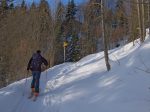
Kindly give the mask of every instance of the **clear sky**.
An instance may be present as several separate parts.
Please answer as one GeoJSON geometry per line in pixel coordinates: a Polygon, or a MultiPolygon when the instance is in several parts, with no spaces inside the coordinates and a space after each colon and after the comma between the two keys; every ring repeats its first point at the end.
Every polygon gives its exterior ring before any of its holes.
{"type": "MultiPolygon", "coordinates": [[[[57,4],[59,0],[49,0],[45,0],[48,1],[49,4],[52,9],[55,7],[56,1],[57,1],[57,4]]],[[[25,0],[26,3],[29,7],[31,5],[33,1],[37,4],[41,1],[39,0],[25,0]]],[[[78,5],[86,2],[89,0],[74,0],[74,2],[78,5]]],[[[16,5],[20,5],[22,2],[22,0],[14,0],[14,4],[16,5]]],[[[60,1],[66,5],[67,4],[69,0],[62,0],[60,1]]]]}
{"type": "MultiPolygon", "coordinates": [[[[54,8],[56,3],[56,1],[60,1],[58,0],[45,0],[48,1],[49,4],[51,8],[54,8]]],[[[115,5],[116,0],[108,0],[108,4],[110,8],[111,6],[113,8],[115,5]]],[[[27,5],[31,5],[31,4],[33,1],[38,4],[40,1],[41,0],[25,0],[27,5]]],[[[84,3],[90,0],[74,0],[77,5],[84,3]]],[[[15,0],[15,4],[21,4],[22,0],[15,0]]],[[[64,2],[65,6],[67,4],[69,0],[61,0],[63,4],[64,2]]]]}
{"type": "MultiPolygon", "coordinates": [[[[78,4],[86,2],[88,0],[74,0],[76,4],[77,3],[78,4]]],[[[39,3],[40,0],[26,0],[27,4],[29,3],[29,4],[33,2],[33,1],[37,3],[39,3]]],[[[46,0],[48,1],[50,5],[54,3],[56,1],[60,1],[58,0],[46,0]]],[[[69,0],[60,0],[65,4],[67,4],[69,0]]]]}

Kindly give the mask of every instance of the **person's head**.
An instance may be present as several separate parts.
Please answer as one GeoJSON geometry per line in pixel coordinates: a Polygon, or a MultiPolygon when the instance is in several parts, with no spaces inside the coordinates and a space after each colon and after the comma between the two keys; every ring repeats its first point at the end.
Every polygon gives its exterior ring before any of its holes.
{"type": "Polygon", "coordinates": [[[39,50],[36,51],[38,52],[36,53],[41,54],[41,51],[39,50]]]}

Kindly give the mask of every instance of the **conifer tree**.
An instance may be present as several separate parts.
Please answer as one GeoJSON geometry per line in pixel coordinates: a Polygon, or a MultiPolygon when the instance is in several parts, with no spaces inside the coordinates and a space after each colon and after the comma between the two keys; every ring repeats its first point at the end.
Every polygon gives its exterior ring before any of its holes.
{"type": "Polygon", "coordinates": [[[75,20],[75,16],[77,11],[76,6],[74,2],[74,0],[70,0],[72,1],[69,1],[67,8],[67,12],[65,18],[66,16],[65,20],[64,25],[65,23],[64,27],[65,25],[64,33],[65,31],[65,38],[64,40],[68,42],[68,45],[66,51],[66,61],[77,61],[79,59],[78,54],[79,56],[79,50],[76,49],[76,47],[78,44],[79,39],[77,29],[78,29],[76,25],[77,24],[79,24],[79,22],[75,20]]]}
{"type": "Polygon", "coordinates": [[[8,0],[1,0],[1,6],[3,10],[7,10],[9,8],[8,4],[8,0]]]}
{"type": "Polygon", "coordinates": [[[1,0],[0,3],[0,22],[5,16],[6,18],[6,14],[9,7],[8,5],[8,1],[6,0],[1,0]]]}
{"type": "Polygon", "coordinates": [[[63,47],[63,31],[62,26],[64,19],[64,14],[65,8],[61,2],[59,2],[56,10],[55,23],[55,34],[56,38],[55,43],[56,41],[55,48],[55,52],[56,50],[55,55],[56,59],[55,57],[56,61],[55,59],[55,64],[59,64],[64,62],[63,55],[63,50],[64,52],[63,47]]]}
{"type": "Polygon", "coordinates": [[[66,21],[74,20],[75,18],[76,12],[77,10],[75,5],[74,0],[70,0],[72,1],[69,1],[67,8],[66,19],[66,21]]]}

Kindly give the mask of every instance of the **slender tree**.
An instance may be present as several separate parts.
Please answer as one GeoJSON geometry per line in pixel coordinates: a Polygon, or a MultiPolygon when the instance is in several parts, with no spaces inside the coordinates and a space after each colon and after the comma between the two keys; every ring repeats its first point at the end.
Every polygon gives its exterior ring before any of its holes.
{"type": "Polygon", "coordinates": [[[141,0],[137,0],[137,4],[138,16],[139,30],[140,40],[142,44],[144,41],[143,37],[143,33],[141,32],[143,32],[142,27],[142,21],[141,8],[141,0]]]}
{"type": "Polygon", "coordinates": [[[134,39],[135,41],[138,37],[139,31],[138,26],[139,28],[138,24],[139,26],[138,21],[137,17],[138,19],[137,12],[138,14],[137,5],[136,3],[135,5],[136,1],[137,0],[133,0],[134,2],[133,4],[130,0],[131,13],[130,14],[130,20],[129,18],[130,21],[129,26],[130,24],[129,28],[130,26],[130,35],[129,42],[132,41],[133,43],[134,46],[134,39]]]}
{"type": "Polygon", "coordinates": [[[105,23],[104,25],[105,21],[105,15],[104,4],[104,0],[101,1],[101,6],[102,16],[101,14],[102,20],[102,30],[103,28],[102,34],[104,41],[104,53],[105,61],[107,69],[108,72],[111,68],[110,64],[109,63],[108,50],[108,40],[105,33],[107,32],[105,32],[106,28],[105,30],[105,23]]]}
{"type": "Polygon", "coordinates": [[[142,11],[141,10],[142,14],[142,28],[143,38],[143,42],[145,39],[145,33],[146,35],[145,26],[145,5],[144,4],[145,0],[140,1],[142,2],[142,7],[141,5],[142,11]]]}

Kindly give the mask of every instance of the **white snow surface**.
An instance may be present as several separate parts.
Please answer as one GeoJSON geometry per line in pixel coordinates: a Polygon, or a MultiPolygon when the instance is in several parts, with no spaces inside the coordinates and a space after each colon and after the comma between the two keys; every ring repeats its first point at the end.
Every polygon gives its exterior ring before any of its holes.
{"type": "Polygon", "coordinates": [[[94,54],[87,56],[79,61],[75,63],[65,63],[54,67],[47,70],[47,80],[46,77],[46,71],[41,74],[40,87],[40,95],[35,103],[27,98],[31,91],[30,89],[30,85],[32,77],[18,81],[4,88],[0,89],[0,112],[150,112],[150,57],[150,40],[148,35],[145,41],[141,46],[139,40],[135,40],[135,46],[131,43],[128,44],[122,47],[117,48],[113,50],[109,51],[109,55],[111,67],[111,71],[108,72],[105,65],[104,52],[94,54]]]}

